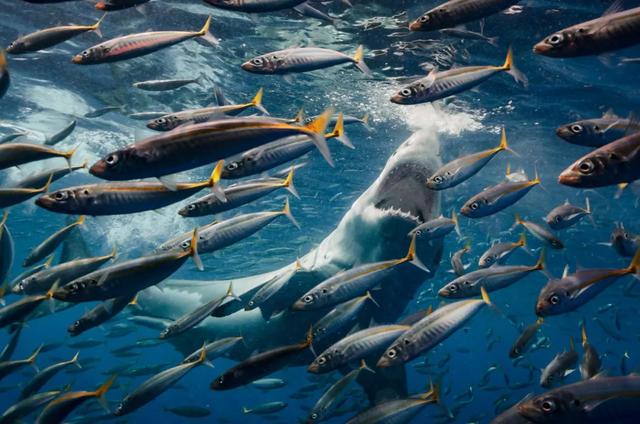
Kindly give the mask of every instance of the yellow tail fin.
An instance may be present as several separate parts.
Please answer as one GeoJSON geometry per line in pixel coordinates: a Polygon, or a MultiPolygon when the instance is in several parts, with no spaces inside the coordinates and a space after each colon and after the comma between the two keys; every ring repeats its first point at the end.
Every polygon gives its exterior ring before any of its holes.
{"type": "Polygon", "coordinates": [[[627,269],[629,273],[640,274],[640,247],[636,252],[628,268],[627,269]]]}
{"type": "Polygon", "coordinates": [[[583,322],[581,326],[581,333],[582,345],[584,348],[588,344],[588,340],[587,336],[585,323],[583,322]]]}
{"type": "Polygon", "coordinates": [[[520,236],[519,240],[515,243],[519,246],[522,247],[526,246],[526,234],[524,231],[520,236]]]}
{"type": "Polygon", "coordinates": [[[535,270],[544,270],[545,268],[545,250],[543,249],[542,248],[540,256],[534,267],[535,270]]]}
{"type": "Polygon", "coordinates": [[[6,53],[3,51],[5,50],[0,50],[0,70],[4,70],[7,68],[7,64],[6,53]]]}
{"type": "Polygon", "coordinates": [[[502,69],[507,71],[511,70],[513,62],[513,51],[511,45],[508,50],[506,58],[504,63],[502,67],[502,69]]]}
{"type": "Polygon", "coordinates": [[[210,27],[212,19],[212,16],[209,16],[206,21],[204,25],[200,31],[197,33],[202,36],[206,35],[210,31],[210,27]]]}
{"type": "Polygon", "coordinates": [[[365,74],[370,76],[371,72],[367,65],[365,64],[364,59],[364,54],[363,47],[361,44],[356,50],[356,51],[353,57],[353,60],[358,69],[362,71],[365,74]]]}
{"type": "Polygon", "coordinates": [[[113,375],[101,386],[94,392],[95,397],[102,398],[108,391],[111,387],[115,381],[117,375],[113,375]]]}
{"type": "Polygon", "coordinates": [[[93,31],[95,31],[99,30],[101,24],[107,15],[107,13],[104,13],[102,17],[93,25],[91,27],[93,31]]]}
{"type": "Polygon", "coordinates": [[[481,289],[481,295],[482,299],[486,305],[491,306],[492,304],[492,303],[489,297],[488,293],[484,287],[485,286],[481,286],[480,291],[481,289]]]}
{"type": "Polygon", "coordinates": [[[77,220],[75,223],[76,227],[77,226],[83,225],[86,219],[86,217],[85,215],[81,215],[77,220]]]}

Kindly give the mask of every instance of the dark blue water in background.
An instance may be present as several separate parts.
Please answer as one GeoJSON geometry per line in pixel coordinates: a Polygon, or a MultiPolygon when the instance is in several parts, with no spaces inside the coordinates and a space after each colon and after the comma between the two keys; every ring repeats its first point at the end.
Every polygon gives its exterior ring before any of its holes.
{"type": "MultiPolygon", "coordinates": [[[[105,39],[151,29],[198,30],[209,13],[213,16],[212,33],[222,40],[219,50],[192,40],[146,57],[112,65],[81,67],[70,64],[70,56],[100,41],[94,33],[82,35],[47,52],[11,58],[12,88],[0,105],[0,122],[8,133],[12,124],[32,130],[28,138],[35,141],[62,128],[71,118],[79,117],[78,129],[59,148],[80,147],[74,163],[95,159],[144,135],[144,123],[115,112],[92,120],[81,118],[88,111],[110,105],[125,105],[128,112],[189,109],[213,103],[212,88],[217,84],[234,102],[248,101],[260,86],[265,88],[264,104],[274,116],[294,116],[301,106],[310,114],[319,113],[329,104],[351,115],[371,114],[372,132],[353,125],[347,131],[357,149],[352,151],[330,142],[336,165],[332,170],[315,151],[295,179],[302,198],[291,205],[303,229],[295,232],[284,220],[273,224],[256,235],[205,260],[206,273],[198,273],[190,262],[175,275],[180,278],[217,279],[246,276],[280,268],[324,239],[357,197],[374,181],[390,154],[415,128],[439,132],[442,161],[498,145],[500,127],[506,128],[511,146],[519,155],[500,154],[478,176],[443,194],[443,212],[447,214],[483,188],[502,179],[507,163],[532,175],[537,168],[545,190],[535,189],[515,206],[488,219],[460,221],[463,234],[474,241],[474,263],[492,239],[515,240],[519,231],[509,232],[515,211],[535,221],[566,199],[583,206],[586,193],[592,201],[596,228],[585,221],[560,235],[568,248],[548,253],[549,272],[559,276],[564,266],[621,267],[628,263],[605,245],[616,221],[640,232],[635,194],[630,189],[614,201],[615,187],[584,192],[556,184],[557,174],[587,150],[562,142],[554,133],[556,126],[581,118],[597,117],[610,108],[623,117],[637,109],[638,64],[618,65],[622,57],[640,57],[640,48],[621,51],[603,61],[596,58],[556,60],[533,55],[532,45],[555,30],[599,16],[611,1],[524,1],[521,13],[496,15],[486,20],[485,34],[499,37],[499,48],[477,41],[448,39],[437,34],[407,33],[405,12],[412,19],[439,2],[433,1],[356,2],[350,10],[336,2],[328,9],[345,15],[333,26],[288,11],[254,17],[210,8],[198,1],[155,1],[141,13],[133,9],[108,15],[102,28],[105,39]],[[529,77],[529,88],[518,87],[507,75],[498,76],[451,102],[409,107],[391,104],[387,99],[401,85],[393,78],[423,74],[420,63],[439,63],[441,69],[448,65],[502,64],[508,45],[513,45],[517,65],[529,77]],[[351,66],[296,76],[291,84],[278,77],[250,75],[239,68],[241,62],[258,54],[297,45],[328,47],[351,54],[359,43],[365,45],[366,61],[376,77],[366,78],[351,66]],[[194,77],[205,74],[205,87],[192,86],[168,93],[151,94],[131,88],[133,82],[150,79],[194,77]]],[[[462,409],[455,422],[494,417],[494,401],[507,395],[505,406],[538,389],[539,370],[535,369],[532,385],[515,391],[505,387],[504,373],[512,384],[529,380],[529,370],[513,366],[506,353],[519,333],[513,322],[529,324],[535,320],[534,301],[546,278],[534,274],[510,288],[491,296],[504,315],[484,311],[427,357],[430,364],[443,362],[444,404],[455,405],[454,397],[473,386],[474,401],[462,409]],[[489,391],[476,387],[483,373],[493,363],[501,367],[492,377],[489,391]]],[[[303,368],[283,370],[275,375],[288,381],[284,388],[264,393],[251,387],[220,393],[209,390],[210,381],[234,362],[216,359],[216,369],[197,368],[174,389],[130,416],[123,422],[185,422],[189,421],[290,423],[305,415],[323,390],[314,391],[306,399],[290,399],[290,395],[311,382],[303,368]],[[164,406],[197,405],[211,408],[212,417],[191,421],[162,412],[164,406]],[[242,414],[241,407],[278,400],[287,402],[289,407],[270,418],[242,414]]],[[[577,312],[546,320],[541,332],[550,339],[550,347],[530,354],[529,361],[539,369],[568,344],[569,335],[579,341],[579,320],[586,320],[591,342],[603,356],[604,367],[612,374],[621,374],[621,357],[628,351],[628,372],[638,367],[637,299],[625,294],[626,278],[577,312]],[[617,319],[624,339],[614,340],[592,319],[596,317],[612,327],[617,319]],[[615,307],[602,313],[597,310],[611,302],[615,307]]],[[[94,255],[105,254],[115,246],[121,257],[137,257],[178,232],[208,222],[208,217],[187,222],[176,214],[179,204],[159,211],[125,216],[89,218],[82,231],[94,255]]],[[[110,367],[129,361],[142,365],[178,362],[182,356],[169,345],[141,350],[136,358],[115,359],[109,351],[158,333],[144,328],[122,338],[105,339],[108,323],[73,340],[103,340],[97,347],[81,349],[80,361],[95,362],[80,373],[61,373],[46,387],[59,387],[71,381],[74,390],[93,390],[107,378],[110,367]]],[[[0,45],[6,45],[19,35],[61,23],[91,24],[101,15],[89,2],[43,5],[0,0],[0,45]]],[[[9,227],[15,239],[17,255],[12,275],[17,275],[26,252],[65,223],[65,217],[41,210],[30,202],[11,208],[9,227]]],[[[15,358],[25,357],[41,343],[69,342],[66,329],[86,308],[82,305],[30,323],[23,333],[15,358]]],[[[450,280],[448,256],[463,245],[453,237],[446,240],[445,256],[436,276],[424,284],[424,290],[407,311],[439,304],[432,291],[450,280]]],[[[0,411],[12,404],[18,392],[3,389],[26,382],[33,372],[27,368],[1,382],[0,411]]],[[[5,185],[44,167],[64,164],[53,160],[4,171],[0,177],[5,185]]],[[[74,355],[76,349],[65,346],[44,354],[36,361],[41,368],[74,355]]],[[[411,393],[423,392],[429,377],[413,369],[420,359],[408,365],[411,393]]],[[[114,402],[147,378],[119,378],[119,386],[107,395],[114,402]]],[[[275,196],[246,207],[245,211],[280,209],[283,196],[275,196]]],[[[53,189],[96,180],[86,173],[77,173],[53,185],[53,189]]],[[[440,410],[428,406],[414,422],[426,422],[440,410]]],[[[510,263],[533,263],[534,258],[518,251],[510,263]]],[[[204,168],[191,172],[194,181],[204,179],[210,170],[204,168]]],[[[349,414],[330,422],[345,422],[349,414]]],[[[9,338],[2,332],[0,346],[9,338]]],[[[567,381],[580,378],[577,371],[567,381]]]]}

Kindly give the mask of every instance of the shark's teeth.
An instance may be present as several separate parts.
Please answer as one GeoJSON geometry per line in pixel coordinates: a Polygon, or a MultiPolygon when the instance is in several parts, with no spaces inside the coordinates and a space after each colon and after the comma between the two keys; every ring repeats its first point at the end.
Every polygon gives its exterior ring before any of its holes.
{"type": "Polygon", "coordinates": [[[402,210],[398,208],[391,207],[389,208],[385,208],[383,209],[375,208],[380,212],[381,216],[391,216],[398,217],[409,220],[414,221],[417,225],[421,224],[420,218],[408,212],[402,210]]]}

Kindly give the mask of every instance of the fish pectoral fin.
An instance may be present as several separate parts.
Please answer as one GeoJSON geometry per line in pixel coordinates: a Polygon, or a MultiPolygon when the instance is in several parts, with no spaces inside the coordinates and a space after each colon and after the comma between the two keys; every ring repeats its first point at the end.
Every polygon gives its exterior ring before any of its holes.
{"type": "Polygon", "coordinates": [[[177,183],[173,177],[169,175],[170,176],[165,176],[159,177],[157,178],[161,184],[171,191],[176,191],[178,190],[177,183]]]}
{"type": "Polygon", "coordinates": [[[567,377],[568,376],[574,372],[575,372],[576,369],[568,369],[564,371],[563,376],[563,377],[567,377]]]}

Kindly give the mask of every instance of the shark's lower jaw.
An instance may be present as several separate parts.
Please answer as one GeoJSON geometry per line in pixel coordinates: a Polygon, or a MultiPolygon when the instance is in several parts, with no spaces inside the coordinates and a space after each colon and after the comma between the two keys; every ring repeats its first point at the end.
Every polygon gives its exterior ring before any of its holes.
{"type": "MultiPolygon", "coordinates": [[[[425,184],[428,177],[440,166],[437,140],[433,134],[415,133],[390,157],[379,177],[354,203],[333,232],[326,237],[317,248],[311,251],[301,259],[305,271],[296,274],[283,299],[283,304],[290,306],[307,291],[331,275],[359,264],[405,257],[409,243],[408,233],[418,225],[440,214],[440,193],[428,189],[425,184]]],[[[229,354],[236,360],[245,359],[250,353],[302,341],[307,330],[328,311],[294,311],[285,306],[282,313],[276,313],[267,322],[259,309],[246,311],[239,307],[227,316],[209,319],[186,335],[169,340],[186,355],[199,347],[202,341],[233,336],[243,336],[245,344],[240,344],[229,354]]],[[[213,281],[201,282],[169,280],[160,286],[144,292],[138,300],[142,314],[174,319],[212,299],[223,295],[230,281],[213,281]]],[[[372,291],[380,306],[366,309],[367,315],[361,323],[364,327],[372,320],[379,323],[395,322],[402,314],[420,286],[430,275],[410,264],[404,264],[397,267],[393,274],[372,291]]],[[[417,253],[422,262],[434,273],[441,258],[442,246],[440,242],[418,242],[417,253]]],[[[263,283],[281,271],[232,280],[234,291],[240,296],[263,283]]],[[[385,371],[395,375],[398,371],[385,371]]],[[[370,394],[372,401],[377,396],[370,394]]]]}

